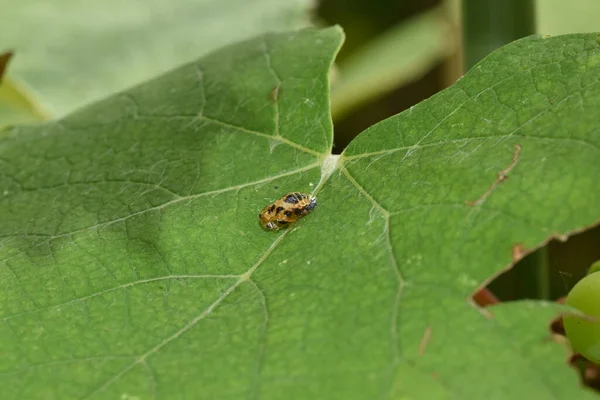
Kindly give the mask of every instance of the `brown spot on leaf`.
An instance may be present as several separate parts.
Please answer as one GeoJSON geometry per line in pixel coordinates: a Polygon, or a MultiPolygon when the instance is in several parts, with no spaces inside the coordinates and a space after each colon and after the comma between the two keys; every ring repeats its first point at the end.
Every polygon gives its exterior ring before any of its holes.
{"type": "Polygon", "coordinates": [[[419,345],[419,354],[420,356],[424,355],[425,352],[430,340],[432,332],[432,328],[428,326],[425,330],[422,338],[419,345]]]}
{"type": "Polygon", "coordinates": [[[497,298],[492,291],[487,288],[483,288],[478,291],[473,295],[473,299],[480,307],[484,307],[496,304],[500,302],[498,298],[497,298]]]}
{"type": "Polygon", "coordinates": [[[512,248],[512,259],[513,263],[515,263],[519,261],[523,258],[525,254],[525,250],[526,250],[522,243],[516,243],[512,248]]]}
{"type": "Polygon", "coordinates": [[[274,88],[273,88],[270,94],[272,100],[276,102],[278,101],[280,89],[280,84],[279,84],[274,88]]]}
{"type": "MultiPolygon", "coordinates": [[[[560,335],[564,336],[566,333],[564,327],[562,314],[553,319],[550,323],[550,331],[551,331],[553,335],[560,335]]],[[[566,297],[564,296],[560,298],[555,301],[560,304],[564,304],[566,297]]]]}
{"type": "Polygon", "coordinates": [[[550,330],[555,334],[561,335],[565,335],[565,331],[562,316],[560,316],[551,321],[550,326],[550,330]]]}

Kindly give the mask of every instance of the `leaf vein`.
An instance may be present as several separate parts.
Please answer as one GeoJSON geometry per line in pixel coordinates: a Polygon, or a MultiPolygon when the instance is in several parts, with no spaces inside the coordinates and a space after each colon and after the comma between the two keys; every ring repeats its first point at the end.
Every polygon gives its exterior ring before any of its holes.
{"type": "Polygon", "coordinates": [[[240,276],[236,282],[222,293],[218,298],[201,313],[194,318],[181,328],[141,355],[137,357],[135,361],[131,363],[84,397],[88,398],[103,390],[119,379],[138,364],[144,362],[148,357],[157,352],[169,343],[176,339],[186,332],[193,328],[197,324],[209,315],[239,286],[250,279],[254,271],[264,262],[277,246],[290,231],[287,230],[277,237],[256,263],[240,276]]]}
{"type": "Polygon", "coordinates": [[[0,322],[4,322],[16,318],[59,307],[65,307],[75,304],[116,291],[133,287],[137,285],[154,282],[166,280],[191,279],[238,279],[239,275],[209,275],[174,275],[138,280],[94,293],[89,295],[59,303],[50,305],[19,313],[7,315],[0,318],[0,322]]]}
{"type": "MultiPolygon", "coordinates": [[[[182,196],[176,199],[164,203],[160,205],[148,208],[125,216],[72,231],[54,235],[46,236],[42,236],[46,239],[41,240],[33,245],[21,251],[0,260],[0,262],[5,262],[18,256],[35,247],[54,239],[65,237],[90,230],[94,230],[120,222],[125,221],[133,217],[157,210],[163,209],[175,204],[188,200],[193,200],[202,197],[216,195],[227,192],[237,190],[256,185],[272,181],[283,177],[292,175],[310,170],[320,166],[320,163],[314,163],[307,166],[265,178],[259,180],[225,188],[186,196],[182,196]]],[[[19,237],[28,237],[29,235],[23,235],[5,236],[14,238],[19,237]]]]}
{"type": "MultiPolygon", "coordinates": [[[[403,277],[393,249],[391,234],[390,223],[391,213],[378,203],[356,180],[347,169],[343,167],[342,172],[350,183],[364,196],[381,212],[385,219],[384,230],[386,246],[389,256],[390,267],[397,281],[396,293],[393,300],[390,322],[390,342],[392,357],[391,366],[394,371],[396,367],[400,362],[401,354],[400,349],[399,336],[397,330],[399,322],[399,309],[401,296],[406,283],[403,277]]],[[[389,397],[393,384],[394,377],[392,373],[391,381],[387,393],[384,397],[389,397]]]]}
{"type": "Polygon", "coordinates": [[[248,134],[257,136],[271,140],[277,141],[299,150],[306,153],[319,157],[321,157],[323,154],[298,144],[278,134],[274,135],[267,134],[253,130],[238,126],[225,122],[219,120],[214,118],[208,117],[204,115],[200,115],[198,118],[207,122],[243,132],[248,134]]]}

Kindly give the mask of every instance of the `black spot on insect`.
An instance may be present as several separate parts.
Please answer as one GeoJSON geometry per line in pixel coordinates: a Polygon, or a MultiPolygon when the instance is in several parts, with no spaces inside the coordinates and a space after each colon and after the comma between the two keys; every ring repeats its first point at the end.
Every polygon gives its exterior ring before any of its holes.
{"type": "Polygon", "coordinates": [[[269,209],[269,213],[273,213],[275,209],[276,206],[273,204],[269,209]]]}
{"type": "Polygon", "coordinates": [[[290,194],[292,195],[288,195],[284,200],[284,202],[291,204],[297,204],[298,202],[298,198],[295,196],[298,194],[290,194]]]}
{"type": "Polygon", "coordinates": [[[300,208],[294,208],[293,210],[296,215],[298,215],[302,214],[302,209],[300,208]]]}
{"type": "Polygon", "coordinates": [[[283,225],[288,224],[288,221],[283,220],[279,220],[277,221],[278,223],[283,225]]]}
{"type": "Polygon", "coordinates": [[[290,217],[292,216],[292,212],[290,211],[285,211],[284,214],[286,217],[290,217]]]}
{"type": "Polygon", "coordinates": [[[276,214],[278,214],[285,209],[283,208],[285,207],[280,207],[282,206],[276,208],[276,214]]]}
{"type": "Polygon", "coordinates": [[[305,209],[307,212],[311,211],[316,207],[317,203],[316,198],[315,198],[307,205],[305,209]]]}

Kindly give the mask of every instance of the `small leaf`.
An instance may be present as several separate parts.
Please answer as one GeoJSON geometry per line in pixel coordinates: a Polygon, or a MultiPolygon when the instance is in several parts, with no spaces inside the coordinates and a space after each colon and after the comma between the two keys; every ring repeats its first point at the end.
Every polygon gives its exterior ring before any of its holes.
{"type": "Polygon", "coordinates": [[[6,76],[9,62],[13,56],[12,50],[4,53],[0,54],[0,129],[7,125],[39,121],[46,118],[45,114],[35,103],[29,96],[24,88],[16,83],[11,77],[6,76]]]}

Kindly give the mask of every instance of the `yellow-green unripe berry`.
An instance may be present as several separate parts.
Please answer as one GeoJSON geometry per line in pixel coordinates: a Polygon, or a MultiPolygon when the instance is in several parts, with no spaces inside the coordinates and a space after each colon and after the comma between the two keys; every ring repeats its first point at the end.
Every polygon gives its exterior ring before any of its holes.
{"type": "Polygon", "coordinates": [[[589,275],[589,274],[600,271],[600,260],[592,264],[589,269],[587,274],[589,275]]]}
{"type": "Polygon", "coordinates": [[[563,321],[566,334],[574,350],[593,362],[600,363],[600,272],[595,272],[594,265],[590,269],[590,273],[582,279],[572,288],[567,297],[565,304],[569,305],[585,314],[585,317],[574,315],[564,315],[563,321]]]}

